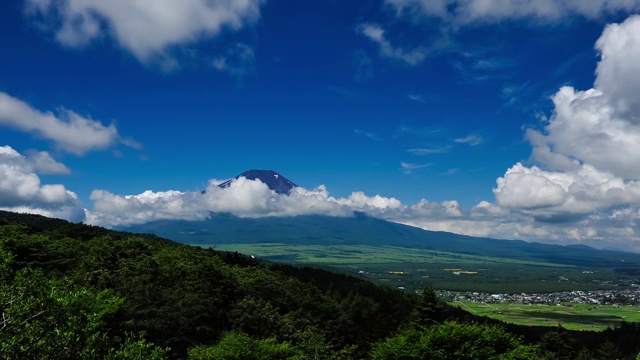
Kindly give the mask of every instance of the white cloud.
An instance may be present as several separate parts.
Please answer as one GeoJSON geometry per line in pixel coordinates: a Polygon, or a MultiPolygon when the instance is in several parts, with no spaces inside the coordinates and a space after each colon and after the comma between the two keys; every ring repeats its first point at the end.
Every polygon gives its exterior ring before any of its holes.
{"type": "Polygon", "coordinates": [[[94,150],[101,150],[119,143],[132,147],[139,147],[140,145],[132,140],[121,138],[114,123],[107,126],[98,121],[83,117],[70,110],[61,109],[57,116],[50,112],[41,112],[23,101],[0,91],[0,125],[11,127],[53,141],[59,149],[79,155],[94,150]]]}
{"type": "Polygon", "coordinates": [[[45,151],[38,151],[32,150],[27,152],[27,157],[33,168],[37,172],[43,174],[69,174],[71,173],[70,169],[63,164],[53,159],[49,153],[45,151]]]}
{"type": "Polygon", "coordinates": [[[385,0],[385,3],[395,10],[398,16],[424,16],[440,18],[459,25],[484,22],[488,23],[509,20],[530,19],[545,23],[558,22],[569,16],[580,16],[592,19],[599,18],[604,15],[623,11],[628,12],[640,10],[640,0],[565,0],[561,1],[549,0],[385,0]]]}
{"type": "Polygon", "coordinates": [[[532,130],[527,131],[527,138],[533,145],[533,159],[552,169],[562,171],[577,171],[582,164],[587,164],[602,172],[610,173],[617,177],[628,180],[640,180],[640,102],[635,95],[640,91],[640,76],[635,73],[640,70],[637,59],[640,55],[640,16],[633,16],[621,24],[609,25],[595,45],[601,52],[602,58],[598,65],[594,88],[584,91],[580,91],[568,86],[562,87],[552,98],[555,108],[553,115],[546,120],[546,125],[542,131],[532,130]]]}
{"type": "Polygon", "coordinates": [[[413,218],[429,218],[431,219],[447,217],[460,217],[462,214],[458,202],[454,200],[448,201],[444,201],[440,203],[436,202],[430,202],[424,199],[416,204],[409,207],[407,212],[402,216],[413,218]]]}
{"type": "Polygon", "coordinates": [[[254,23],[260,18],[260,7],[263,0],[237,0],[233,1],[217,0],[155,0],[151,3],[144,0],[27,0],[26,13],[33,18],[43,20],[45,26],[54,33],[57,41],[66,46],[73,47],[84,46],[97,39],[108,36],[114,38],[120,46],[130,52],[141,62],[147,62],[158,56],[166,58],[168,49],[173,46],[195,42],[205,38],[214,37],[227,29],[236,31],[254,23]]]}
{"type": "Polygon", "coordinates": [[[368,212],[381,212],[399,210],[403,208],[402,202],[394,198],[389,198],[376,195],[372,197],[368,197],[364,192],[353,192],[348,198],[335,200],[338,204],[346,206],[352,209],[368,212]]]}
{"type": "Polygon", "coordinates": [[[83,216],[76,194],[68,190],[62,185],[41,184],[40,178],[34,171],[34,167],[28,159],[9,146],[1,146],[0,151],[0,209],[10,211],[31,213],[73,220],[81,220],[83,216]]]}
{"type": "MultiPolygon", "coordinates": [[[[528,130],[527,137],[533,147],[532,158],[550,171],[536,166],[526,167],[519,163],[508,169],[504,176],[498,179],[494,192],[498,205],[529,215],[540,221],[575,221],[597,212],[608,213],[622,207],[637,206],[640,202],[640,104],[635,95],[640,92],[640,77],[634,71],[640,71],[637,59],[640,55],[640,16],[633,16],[621,24],[609,25],[595,44],[603,57],[599,63],[594,88],[582,92],[568,86],[562,87],[552,98],[555,108],[553,115],[547,119],[543,130],[528,130]]],[[[568,232],[572,238],[582,238],[591,234],[593,238],[602,231],[568,232]]]]}
{"type": "Polygon", "coordinates": [[[554,172],[544,171],[535,166],[528,168],[519,163],[508,170],[505,175],[497,180],[497,186],[494,191],[498,205],[532,215],[542,221],[557,221],[608,209],[632,205],[640,203],[640,181],[625,181],[609,173],[602,172],[589,165],[582,165],[577,171],[565,172],[554,172]]]}
{"type": "Polygon", "coordinates": [[[381,56],[392,59],[401,61],[409,65],[417,65],[423,61],[426,57],[427,53],[426,49],[420,46],[410,50],[406,50],[396,46],[393,46],[390,41],[386,38],[384,29],[380,25],[374,24],[362,24],[357,27],[357,31],[378,45],[381,56]]]}
{"type": "Polygon", "coordinates": [[[596,48],[602,56],[596,71],[597,77],[595,83],[595,88],[601,91],[614,110],[617,116],[635,125],[640,125],[640,98],[636,95],[640,87],[640,45],[640,16],[632,16],[621,24],[611,24],[606,27],[603,33],[596,43],[596,48]]]}

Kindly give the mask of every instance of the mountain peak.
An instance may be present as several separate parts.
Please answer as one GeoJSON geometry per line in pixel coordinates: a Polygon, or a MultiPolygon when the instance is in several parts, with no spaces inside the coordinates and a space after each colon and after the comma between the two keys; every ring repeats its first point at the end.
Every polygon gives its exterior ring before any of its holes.
{"type": "Polygon", "coordinates": [[[224,188],[229,187],[232,181],[241,177],[251,180],[259,180],[268,186],[272,190],[279,194],[289,194],[292,188],[297,187],[298,186],[280,174],[272,170],[259,170],[253,169],[244,172],[232,179],[224,182],[217,186],[224,188]]]}

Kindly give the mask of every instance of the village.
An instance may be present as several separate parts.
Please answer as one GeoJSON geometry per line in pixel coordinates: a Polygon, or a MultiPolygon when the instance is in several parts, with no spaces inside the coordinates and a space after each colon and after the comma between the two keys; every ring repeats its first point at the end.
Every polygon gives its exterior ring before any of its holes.
{"type": "Polygon", "coordinates": [[[626,289],[622,290],[603,290],[581,291],[573,291],[545,293],[494,294],[478,292],[468,292],[438,291],[438,295],[449,302],[462,300],[486,303],[512,303],[533,304],[556,305],[584,304],[601,305],[636,305],[640,304],[640,290],[634,289],[626,289]]]}

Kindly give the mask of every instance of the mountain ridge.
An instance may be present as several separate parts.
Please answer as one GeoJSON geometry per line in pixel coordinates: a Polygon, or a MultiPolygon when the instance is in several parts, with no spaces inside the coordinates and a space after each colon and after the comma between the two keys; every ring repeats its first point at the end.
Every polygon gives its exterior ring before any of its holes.
{"type": "Polygon", "coordinates": [[[640,254],[596,249],[583,245],[572,246],[500,239],[483,238],[438,231],[430,231],[407,225],[395,223],[361,214],[351,217],[334,217],[318,215],[308,215],[292,217],[243,218],[226,213],[212,213],[208,219],[195,221],[179,220],[162,220],[120,228],[125,231],[151,233],[187,244],[230,244],[281,243],[287,245],[355,245],[396,246],[410,248],[416,248],[455,253],[535,261],[543,260],[565,265],[605,267],[640,267],[640,254]]]}

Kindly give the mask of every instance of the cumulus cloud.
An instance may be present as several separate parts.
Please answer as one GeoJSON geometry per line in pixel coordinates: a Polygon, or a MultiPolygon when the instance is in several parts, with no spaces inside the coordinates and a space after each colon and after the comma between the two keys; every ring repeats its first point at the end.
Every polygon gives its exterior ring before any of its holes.
{"type": "Polygon", "coordinates": [[[640,181],[625,181],[608,173],[599,171],[591,165],[582,165],[577,171],[567,172],[556,172],[544,171],[535,166],[528,168],[519,163],[508,170],[505,175],[497,180],[497,186],[494,190],[497,202],[501,206],[533,215],[538,220],[549,221],[569,219],[576,215],[584,215],[621,206],[627,206],[640,203],[640,181]]]}
{"type": "Polygon", "coordinates": [[[425,59],[427,55],[426,49],[420,46],[410,50],[406,50],[400,47],[392,45],[385,35],[385,31],[379,24],[361,24],[356,28],[357,32],[363,35],[373,42],[378,45],[380,54],[381,56],[403,62],[409,65],[417,65],[425,59]]]}
{"type": "Polygon", "coordinates": [[[597,77],[595,83],[595,88],[601,91],[611,105],[617,116],[635,125],[640,125],[640,98],[636,95],[640,85],[640,62],[636,60],[640,58],[640,16],[632,16],[621,24],[611,24],[606,27],[602,35],[596,42],[596,48],[602,56],[596,71],[597,77]]]}
{"type": "MultiPolygon", "coordinates": [[[[80,220],[84,217],[76,194],[68,190],[62,185],[56,184],[52,185],[42,184],[36,170],[40,165],[32,161],[9,146],[1,146],[0,151],[0,209],[11,211],[31,213],[73,220],[80,220]]],[[[44,157],[47,155],[39,155],[44,157]]]]}
{"type": "Polygon", "coordinates": [[[551,219],[573,214],[587,214],[592,212],[640,203],[640,111],[636,95],[640,90],[640,77],[635,73],[637,58],[640,54],[640,16],[633,16],[621,24],[608,25],[596,44],[602,58],[598,65],[594,88],[580,91],[568,86],[562,87],[552,98],[555,108],[554,113],[546,121],[544,128],[540,130],[528,129],[526,137],[533,146],[532,159],[552,171],[546,171],[535,166],[530,168],[517,164],[507,171],[504,177],[499,178],[494,193],[499,204],[535,214],[539,218],[545,216],[551,219]]]}
{"type": "Polygon", "coordinates": [[[471,214],[485,220],[493,213],[504,216],[502,228],[521,238],[544,237],[550,241],[583,242],[596,246],[612,242],[622,248],[640,249],[640,238],[634,229],[638,221],[638,208],[640,204],[640,109],[636,95],[640,90],[640,79],[637,58],[640,54],[640,16],[633,16],[620,24],[609,25],[595,44],[601,55],[593,88],[582,91],[565,85],[551,98],[555,107],[552,116],[542,117],[543,129],[528,129],[526,137],[533,147],[531,158],[539,166],[528,166],[518,163],[510,168],[499,178],[493,190],[497,204],[477,206],[471,214]],[[519,218],[527,225],[516,227],[507,220],[519,218]]]}
{"type": "Polygon", "coordinates": [[[592,19],[599,18],[603,15],[623,11],[628,12],[640,10],[640,0],[566,0],[562,1],[542,0],[538,1],[520,0],[385,0],[386,4],[394,10],[398,16],[423,16],[440,18],[458,24],[464,24],[485,22],[486,23],[508,20],[530,19],[547,23],[560,21],[568,16],[581,16],[592,19]]]}
{"type": "Polygon", "coordinates": [[[166,51],[173,46],[195,42],[203,38],[214,37],[227,29],[236,31],[254,23],[259,19],[262,0],[240,0],[236,1],[214,0],[191,0],[185,1],[163,0],[155,0],[152,4],[144,0],[26,0],[26,12],[28,16],[40,22],[40,26],[54,33],[57,41],[65,46],[74,47],[84,46],[97,39],[108,37],[114,38],[120,46],[131,53],[142,62],[147,62],[158,56],[167,56],[166,51]]]}
{"type": "Polygon", "coordinates": [[[107,126],[98,121],[81,116],[70,110],[62,109],[57,116],[50,112],[42,112],[34,108],[25,102],[0,91],[0,125],[11,127],[53,141],[59,149],[78,155],[82,155],[89,151],[105,149],[119,143],[132,147],[141,147],[138,143],[132,140],[121,138],[114,123],[107,126]]]}

